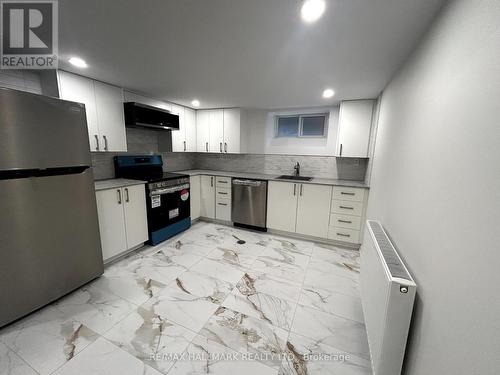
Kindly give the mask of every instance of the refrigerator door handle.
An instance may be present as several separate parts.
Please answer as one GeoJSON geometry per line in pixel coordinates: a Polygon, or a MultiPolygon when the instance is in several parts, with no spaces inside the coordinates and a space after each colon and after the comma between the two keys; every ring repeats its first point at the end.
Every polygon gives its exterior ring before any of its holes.
{"type": "Polygon", "coordinates": [[[103,135],[104,143],[104,150],[107,151],[108,151],[108,143],[107,136],[105,135],[103,135]]]}
{"type": "Polygon", "coordinates": [[[94,135],[96,142],[96,151],[99,151],[99,138],[97,134],[94,135]]]}

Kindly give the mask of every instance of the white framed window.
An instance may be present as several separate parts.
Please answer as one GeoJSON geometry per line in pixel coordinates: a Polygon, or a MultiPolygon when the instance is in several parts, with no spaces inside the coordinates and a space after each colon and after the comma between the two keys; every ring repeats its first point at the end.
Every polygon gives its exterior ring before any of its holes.
{"type": "Polygon", "coordinates": [[[281,138],[285,137],[305,137],[303,138],[312,137],[326,137],[328,118],[328,114],[324,113],[318,114],[309,114],[287,115],[276,115],[275,136],[281,138]]]}

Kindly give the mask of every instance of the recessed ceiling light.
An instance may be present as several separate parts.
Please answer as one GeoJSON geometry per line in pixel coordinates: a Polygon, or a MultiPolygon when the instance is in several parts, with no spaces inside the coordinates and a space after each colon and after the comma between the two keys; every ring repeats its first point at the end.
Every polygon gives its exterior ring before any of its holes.
{"type": "Polygon", "coordinates": [[[193,99],[191,103],[193,107],[199,107],[200,105],[200,101],[196,99],[193,99]]]}
{"type": "Polygon", "coordinates": [[[323,92],[323,98],[331,98],[333,97],[335,93],[333,89],[325,89],[323,92]]]}
{"type": "Polygon", "coordinates": [[[325,10],[326,5],[324,0],[305,0],[302,6],[301,11],[301,15],[303,20],[308,23],[313,22],[317,20],[321,17],[325,10]]]}
{"type": "Polygon", "coordinates": [[[81,68],[87,68],[88,66],[86,62],[82,59],[78,57],[71,57],[68,61],[73,65],[76,67],[81,68]]]}

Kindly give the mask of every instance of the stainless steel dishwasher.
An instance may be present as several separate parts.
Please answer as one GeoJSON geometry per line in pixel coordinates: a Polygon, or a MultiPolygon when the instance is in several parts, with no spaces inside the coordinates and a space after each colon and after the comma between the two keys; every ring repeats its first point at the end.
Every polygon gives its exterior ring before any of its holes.
{"type": "Polygon", "coordinates": [[[267,196],[267,181],[243,179],[232,179],[232,220],[234,225],[248,227],[261,230],[266,230],[267,196]]]}

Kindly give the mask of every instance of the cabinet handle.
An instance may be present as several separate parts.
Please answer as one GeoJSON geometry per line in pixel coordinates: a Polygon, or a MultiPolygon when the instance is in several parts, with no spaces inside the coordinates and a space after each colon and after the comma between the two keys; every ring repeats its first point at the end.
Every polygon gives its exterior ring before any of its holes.
{"type": "Polygon", "coordinates": [[[356,193],[348,192],[341,192],[341,195],[345,195],[354,196],[355,194],[356,193]]]}
{"type": "Polygon", "coordinates": [[[121,191],[120,189],[117,189],[118,197],[118,204],[122,204],[122,200],[121,191]]]}
{"type": "Polygon", "coordinates": [[[342,156],[343,144],[340,144],[340,156],[342,156]]]}
{"type": "Polygon", "coordinates": [[[96,142],[96,151],[99,151],[99,138],[97,134],[94,135],[96,142]]]}
{"type": "Polygon", "coordinates": [[[354,210],[354,207],[343,206],[339,206],[339,208],[344,209],[354,210]]]}
{"type": "Polygon", "coordinates": [[[218,192],[218,194],[223,195],[228,195],[228,193],[226,192],[218,192]]]}
{"type": "Polygon", "coordinates": [[[220,150],[221,154],[223,151],[222,146],[222,142],[220,142],[220,150]]]}
{"type": "Polygon", "coordinates": [[[350,235],[349,234],[339,233],[337,232],[336,234],[339,236],[346,237],[350,237],[350,235]]]}
{"type": "Polygon", "coordinates": [[[300,196],[302,196],[303,186],[301,183],[300,188],[300,196]]]}
{"type": "Polygon", "coordinates": [[[211,187],[213,187],[213,177],[211,177],[211,187]]]}
{"type": "Polygon", "coordinates": [[[221,180],[217,181],[222,184],[227,184],[227,181],[221,180]]]}
{"type": "Polygon", "coordinates": [[[104,150],[107,151],[108,151],[108,141],[106,135],[103,135],[104,143],[104,150]]]}
{"type": "Polygon", "coordinates": [[[208,142],[206,142],[206,152],[210,151],[208,149],[208,142]]]}
{"type": "Polygon", "coordinates": [[[294,192],[293,194],[295,197],[296,193],[296,184],[294,184],[294,192]]]}
{"type": "Polygon", "coordinates": [[[183,141],[184,148],[184,152],[186,152],[186,141],[183,141]]]}
{"type": "Polygon", "coordinates": [[[125,190],[125,200],[128,204],[129,200],[129,193],[128,188],[123,189],[125,190]]]}
{"type": "Polygon", "coordinates": [[[227,154],[227,142],[225,142],[224,145],[224,149],[227,154]]]}
{"type": "Polygon", "coordinates": [[[339,219],[338,222],[343,223],[353,224],[352,223],[352,221],[347,220],[343,220],[339,219]]]}
{"type": "Polygon", "coordinates": [[[218,203],[218,205],[225,206],[227,206],[227,204],[223,203],[218,203]]]}

